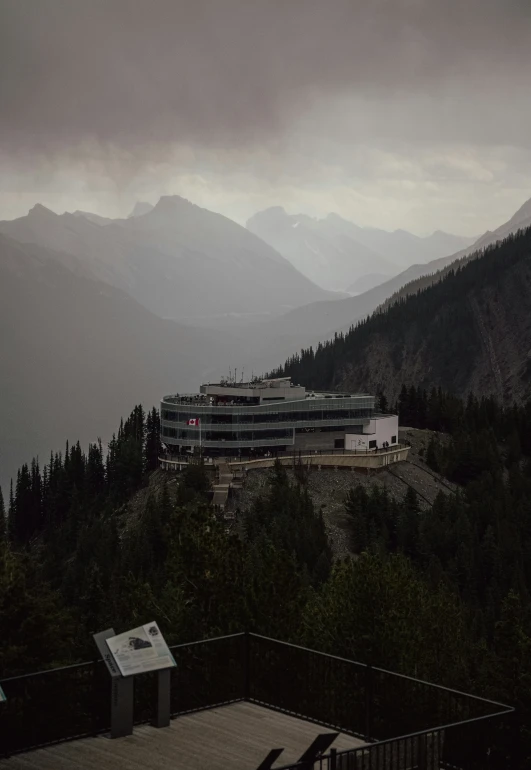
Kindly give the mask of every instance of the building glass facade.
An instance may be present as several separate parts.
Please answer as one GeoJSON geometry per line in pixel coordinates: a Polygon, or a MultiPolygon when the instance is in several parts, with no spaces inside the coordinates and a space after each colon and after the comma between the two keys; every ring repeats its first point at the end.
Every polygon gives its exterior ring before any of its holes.
{"type": "Polygon", "coordinates": [[[277,381],[262,381],[256,395],[250,386],[228,387],[226,396],[223,386],[201,386],[202,394],[195,396],[165,396],[161,402],[161,426],[162,440],[172,452],[178,453],[199,447],[207,454],[236,454],[241,450],[296,449],[298,436],[316,432],[361,432],[375,412],[375,397],[367,394],[306,393],[303,388],[283,385],[283,390],[274,386],[261,384],[277,381]],[[276,390],[284,395],[275,395],[276,390]]]}

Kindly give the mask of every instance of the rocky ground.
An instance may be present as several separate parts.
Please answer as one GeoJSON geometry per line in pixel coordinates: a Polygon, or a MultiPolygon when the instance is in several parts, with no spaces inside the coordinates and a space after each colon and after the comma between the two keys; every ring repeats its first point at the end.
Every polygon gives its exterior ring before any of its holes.
{"type": "MultiPolygon", "coordinates": [[[[350,522],[344,510],[344,500],[350,488],[358,484],[369,488],[374,485],[387,488],[391,495],[399,499],[403,498],[409,485],[417,492],[422,509],[429,509],[439,491],[449,495],[456,487],[427,467],[424,458],[432,431],[404,428],[400,433],[400,440],[411,444],[408,460],[369,474],[351,469],[334,470],[330,469],[318,470],[312,469],[308,476],[308,488],[316,508],[322,511],[334,556],[339,559],[349,554],[350,522]]],[[[134,524],[143,511],[150,493],[158,497],[165,482],[172,497],[176,493],[179,475],[159,470],[150,476],[149,486],[137,492],[128,503],[125,528],[134,524]]],[[[248,509],[267,484],[270,469],[256,469],[247,474],[243,488],[230,496],[228,509],[229,514],[248,509]]],[[[238,529],[238,519],[228,522],[229,527],[238,529]]],[[[288,470],[289,475],[293,478],[292,471],[288,470]]]]}
{"type": "MultiPolygon", "coordinates": [[[[344,501],[350,487],[360,484],[368,488],[374,485],[386,487],[393,496],[399,499],[403,498],[409,485],[418,493],[421,508],[428,509],[439,492],[450,494],[455,487],[427,467],[423,459],[431,435],[430,431],[407,428],[400,432],[400,440],[409,442],[411,446],[408,461],[399,463],[381,471],[373,472],[369,475],[351,469],[335,470],[312,470],[308,477],[308,487],[316,509],[322,510],[335,558],[341,558],[349,554],[350,522],[344,511],[344,501]]],[[[249,508],[256,496],[262,492],[267,482],[269,469],[257,469],[247,474],[243,489],[232,498],[229,508],[244,510],[249,508]]]]}

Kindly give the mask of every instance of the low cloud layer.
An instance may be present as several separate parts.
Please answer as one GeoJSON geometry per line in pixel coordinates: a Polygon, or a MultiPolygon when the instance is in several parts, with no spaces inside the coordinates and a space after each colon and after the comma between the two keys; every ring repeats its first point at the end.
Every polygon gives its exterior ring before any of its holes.
{"type": "MultiPolygon", "coordinates": [[[[116,213],[138,193],[183,192],[208,180],[213,193],[231,178],[221,208],[239,197],[247,182],[250,197],[265,202],[278,191],[277,202],[289,205],[287,189],[322,210],[345,189],[362,196],[362,217],[372,219],[364,202],[387,201],[393,180],[416,185],[410,208],[398,207],[410,227],[430,228],[436,212],[422,213],[422,196],[429,205],[428,183],[470,200],[470,185],[478,187],[478,212],[483,210],[489,184],[493,201],[508,189],[510,201],[531,196],[531,98],[531,4],[524,0],[329,0],[152,0],[146,3],[121,0],[0,0],[0,156],[4,178],[0,185],[0,216],[17,214],[31,192],[52,204],[75,187],[78,202],[105,199],[108,213],[116,213]]],[[[441,217],[447,225],[453,214],[449,207],[441,217]]],[[[243,208],[237,203],[233,215],[242,216],[243,208]]],[[[454,230],[466,226],[459,216],[454,230]]]]}

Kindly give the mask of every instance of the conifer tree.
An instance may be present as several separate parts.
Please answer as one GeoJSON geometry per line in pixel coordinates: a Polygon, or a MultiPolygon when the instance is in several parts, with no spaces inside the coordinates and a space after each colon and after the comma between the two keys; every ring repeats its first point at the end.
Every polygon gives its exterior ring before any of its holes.
{"type": "Polygon", "coordinates": [[[426,453],[426,463],[430,468],[436,472],[440,471],[439,470],[439,465],[437,453],[437,444],[433,435],[432,437],[431,435],[428,445],[426,453]]]}
{"type": "Polygon", "coordinates": [[[101,440],[96,444],[90,444],[86,461],[84,486],[86,495],[88,500],[92,500],[100,497],[105,491],[105,472],[101,440]]]}
{"type": "Polygon", "coordinates": [[[6,534],[6,515],[2,489],[0,485],[0,541],[4,541],[6,534]]]}
{"type": "Polygon", "coordinates": [[[415,557],[417,553],[417,546],[420,508],[417,494],[413,488],[408,487],[405,495],[400,507],[397,530],[397,547],[405,554],[411,557],[415,557]]]}
{"type": "Polygon", "coordinates": [[[160,434],[160,419],[159,412],[154,408],[147,414],[146,423],[146,433],[144,453],[144,469],[146,473],[150,473],[158,468],[158,460],[161,451],[160,434]]]}

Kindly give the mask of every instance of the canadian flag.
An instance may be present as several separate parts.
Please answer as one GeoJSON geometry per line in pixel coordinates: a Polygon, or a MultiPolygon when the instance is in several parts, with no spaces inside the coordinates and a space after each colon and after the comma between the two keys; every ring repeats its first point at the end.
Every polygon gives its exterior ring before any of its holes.
{"type": "Polygon", "coordinates": [[[187,420],[187,425],[194,426],[198,426],[200,423],[200,419],[198,418],[192,418],[187,420]]]}

